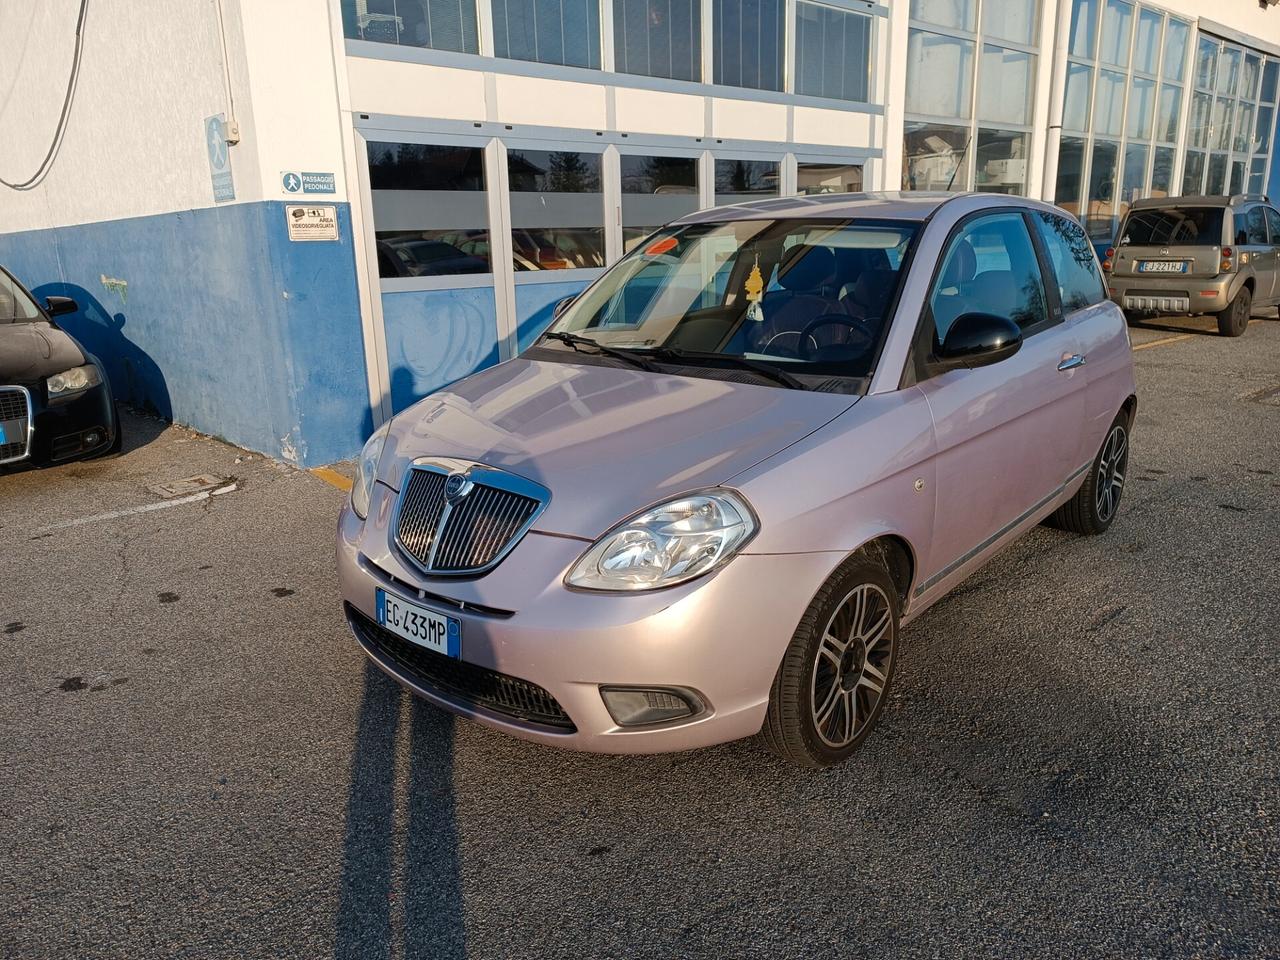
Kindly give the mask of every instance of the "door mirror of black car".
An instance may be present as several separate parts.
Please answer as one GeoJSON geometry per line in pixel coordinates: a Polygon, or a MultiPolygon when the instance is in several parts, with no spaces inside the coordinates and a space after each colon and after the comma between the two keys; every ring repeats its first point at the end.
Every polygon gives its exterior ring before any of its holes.
{"type": "Polygon", "coordinates": [[[72,298],[59,296],[50,296],[46,298],[46,308],[48,313],[52,316],[60,316],[74,313],[79,309],[76,301],[72,298]]]}
{"type": "Polygon", "coordinates": [[[1021,330],[1012,320],[992,314],[978,313],[966,313],[958,317],[951,325],[938,352],[938,359],[946,369],[962,367],[970,368],[988,365],[1008,358],[1019,350],[1022,342],[1021,330]]]}
{"type": "Polygon", "coordinates": [[[558,319],[569,306],[576,300],[576,296],[571,296],[562,299],[556,303],[553,309],[553,319],[558,319]]]}

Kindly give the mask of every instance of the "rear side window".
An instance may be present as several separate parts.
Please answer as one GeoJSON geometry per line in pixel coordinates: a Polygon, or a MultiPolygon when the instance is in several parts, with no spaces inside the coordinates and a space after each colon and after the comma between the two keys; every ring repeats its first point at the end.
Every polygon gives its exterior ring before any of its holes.
{"type": "Polygon", "coordinates": [[[0,270],[0,325],[35,321],[41,318],[39,310],[18,284],[11,279],[7,274],[0,270]]]}
{"type": "Polygon", "coordinates": [[[1235,238],[1233,242],[1237,245],[1266,245],[1268,241],[1264,208],[1260,206],[1253,206],[1244,211],[1234,213],[1235,238]]]}
{"type": "Polygon", "coordinates": [[[1037,212],[1035,219],[1056,275],[1063,311],[1069,313],[1102,301],[1107,297],[1093,248],[1083,228],[1072,219],[1045,212],[1037,212]]]}
{"type": "Polygon", "coordinates": [[[1268,207],[1265,211],[1270,233],[1270,242],[1275,245],[1280,245],[1280,213],[1273,209],[1268,207]]]}
{"type": "Polygon", "coordinates": [[[1121,244],[1173,246],[1219,245],[1222,241],[1223,207],[1172,207],[1170,208],[1142,209],[1130,213],[1121,237],[1121,244]]]}

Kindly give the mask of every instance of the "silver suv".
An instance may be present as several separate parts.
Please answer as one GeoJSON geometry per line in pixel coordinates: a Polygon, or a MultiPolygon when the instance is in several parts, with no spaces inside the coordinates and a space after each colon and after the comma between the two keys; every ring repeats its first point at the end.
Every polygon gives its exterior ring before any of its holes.
{"type": "Polygon", "coordinates": [[[1107,250],[1102,268],[1109,273],[1110,298],[1132,319],[1151,314],[1215,314],[1221,334],[1234,337],[1243,334],[1255,307],[1280,305],[1280,214],[1265,195],[1152,197],[1134,201],[1123,223],[1116,247],[1107,250]]]}

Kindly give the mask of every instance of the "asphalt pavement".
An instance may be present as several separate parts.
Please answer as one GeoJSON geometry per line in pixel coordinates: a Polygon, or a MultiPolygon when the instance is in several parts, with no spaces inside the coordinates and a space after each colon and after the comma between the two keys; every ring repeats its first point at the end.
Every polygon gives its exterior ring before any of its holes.
{"type": "Polygon", "coordinates": [[[1040,528],[1001,555],[905,632],[895,691],[879,729],[849,764],[820,774],[792,770],[750,740],[692,753],[639,758],[578,755],[513,740],[416,703],[366,663],[341,620],[331,551],[341,478],[293,469],[179,428],[131,416],[122,458],[0,477],[0,952],[6,958],[130,957],[462,958],[587,957],[1278,957],[1280,941],[1280,321],[1259,319],[1241,340],[1218,337],[1204,320],[1167,321],[1132,330],[1141,397],[1125,501],[1110,533],[1090,540],[1040,528]],[[155,486],[200,475],[207,480],[165,493],[155,486]]]}

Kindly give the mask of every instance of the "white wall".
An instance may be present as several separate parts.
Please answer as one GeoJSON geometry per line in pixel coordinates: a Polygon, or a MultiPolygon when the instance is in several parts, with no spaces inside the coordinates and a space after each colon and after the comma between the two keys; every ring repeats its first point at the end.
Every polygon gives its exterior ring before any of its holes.
{"type": "MultiPolygon", "coordinates": [[[[204,135],[204,117],[229,111],[216,0],[92,0],[86,17],[81,72],[66,136],[49,175],[37,189],[20,193],[0,186],[0,233],[214,206],[204,135]]],[[[237,202],[284,198],[279,171],[288,169],[336,173],[337,199],[345,199],[345,181],[327,0],[223,0],[231,89],[242,140],[230,150],[237,202]]],[[[72,60],[79,0],[0,3],[0,34],[6,54],[0,58],[0,179],[25,180],[37,168],[53,136],[72,60]]]]}

